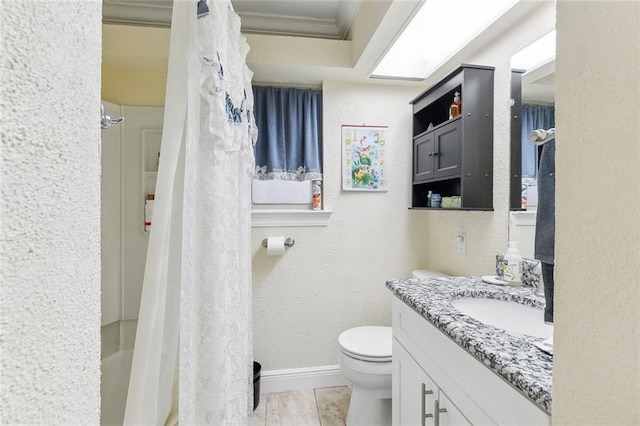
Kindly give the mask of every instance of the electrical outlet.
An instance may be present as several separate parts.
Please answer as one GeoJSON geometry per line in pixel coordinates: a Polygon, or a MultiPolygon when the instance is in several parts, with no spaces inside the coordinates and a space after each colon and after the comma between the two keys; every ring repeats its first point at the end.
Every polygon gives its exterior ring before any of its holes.
{"type": "Polygon", "coordinates": [[[456,235],[456,240],[457,250],[459,254],[466,255],[467,253],[467,238],[466,233],[462,232],[458,232],[456,235]]]}

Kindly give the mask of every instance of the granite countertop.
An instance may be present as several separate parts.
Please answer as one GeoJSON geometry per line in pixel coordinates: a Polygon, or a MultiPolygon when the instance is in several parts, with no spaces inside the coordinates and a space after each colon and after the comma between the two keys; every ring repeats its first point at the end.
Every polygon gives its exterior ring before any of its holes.
{"type": "Polygon", "coordinates": [[[516,336],[494,327],[480,322],[463,314],[451,305],[452,300],[469,297],[508,300],[542,309],[544,305],[544,297],[535,295],[532,287],[506,287],[486,284],[478,277],[448,277],[450,278],[402,279],[387,281],[386,286],[399,298],[473,356],[508,382],[515,388],[550,415],[552,401],[551,394],[553,357],[532,344],[545,339],[528,336],[516,336]]]}

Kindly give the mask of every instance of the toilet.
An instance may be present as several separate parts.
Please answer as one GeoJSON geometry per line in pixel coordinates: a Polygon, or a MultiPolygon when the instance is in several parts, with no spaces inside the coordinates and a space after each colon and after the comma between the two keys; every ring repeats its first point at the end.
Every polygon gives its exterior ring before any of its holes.
{"type": "MultiPolygon", "coordinates": [[[[338,355],[341,372],[353,385],[350,403],[346,420],[346,426],[387,426],[391,424],[392,363],[392,328],[384,326],[362,326],[349,329],[341,333],[338,339],[339,347],[338,355]]],[[[413,278],[446,277],[449,275],[438,272],[426,270],[414,270],[412,274],[413,278]]]]}
{"type": "Polygon", "coordinates": [[[362,326],[347,330],[340,334],[338,339],[339,345],[339,365],[342,373],[353,385],[350,403],[346,420],[346,426],[382,426],[391,424],[391,417],[392,331],[391,327],[379,326],[362,326]]]}

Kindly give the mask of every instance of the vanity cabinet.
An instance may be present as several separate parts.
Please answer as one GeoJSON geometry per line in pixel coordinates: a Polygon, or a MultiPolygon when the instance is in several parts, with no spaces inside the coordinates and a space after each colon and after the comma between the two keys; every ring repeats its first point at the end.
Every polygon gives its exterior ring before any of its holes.
{"type": "Polygon", "coordinates": [[[392,380],[392,422],[394,426],[441,425],[551,425],[550,416],[442,332],[401,300],[394,296],[392,308],[393,343],[392,380]]]}
{"type": "Polygon", "coordinates": [[[465,426],[471,424],[424,370],[420,366],[394,337],[393,344],[394,367],[392,376],[394,389],[398,389],[399,397],[397,407],[393,406],[393,425],[420,425],[425,426],[450,425],[465,426]]]}
{"type": "Polygon", "coordinates": [[[410,102],[413,108],[413,171],[412,208],[427,208],[427,196],[429,191],[446,196],[460,196],[462,210],[493,210],[493,124],[494,68],[474,65],[463,65],[410,102]],[[457,91],[461,94],[461,114],[449,119],[449,109],[457,91]]]}

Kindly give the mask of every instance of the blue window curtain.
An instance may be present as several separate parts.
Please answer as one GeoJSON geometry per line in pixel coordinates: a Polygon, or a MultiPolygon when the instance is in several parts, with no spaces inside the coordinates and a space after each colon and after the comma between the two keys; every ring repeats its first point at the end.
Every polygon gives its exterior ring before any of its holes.
{"type": "Polygon", "coordinates": [[[555,127],[555,109],[553,106],[522,104],[522,178],[533,178],[537,177],[538,151],[536,146],[528,140],[528,136],[530,132],[536,129],[547,129],[555,127]]]}
{"type": "Polygon", "coordinates": [[[259,131],[255,148],[256,169],[254,179],[267,180],[309,180],[322,179],[322,91],[317,89],[308,89],[253,86],[255,121],[259,131]]]}

